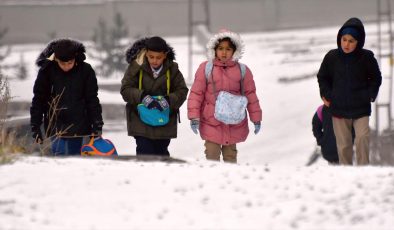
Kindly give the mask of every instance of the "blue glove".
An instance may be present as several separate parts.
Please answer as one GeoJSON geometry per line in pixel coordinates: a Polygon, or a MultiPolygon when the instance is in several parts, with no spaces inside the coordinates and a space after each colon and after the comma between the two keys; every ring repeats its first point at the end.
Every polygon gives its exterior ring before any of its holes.
{"type": "Polygon", "coordinates": [[[143,104],[148,108],[151,109],[156,108],[160,110],[161,112],[163,109],[160,104],[159,104],[157,100],[155,100],[152,96],[148,95],[147,95],[145,96],[144,96],[141,102],[143,104]]]}
{"type": "Polygon", "coordinates": [[[258,134],[261,128],[261,122],[255,122],[254,125],[255,126],[254,133],[257,134],[258,134]]]}
{"type": "Polygon", "coordinates": [[[159,104],[163,111],[164,110],[166,109],[169,108],[169,104],[165,97],[161,96],[157,98],[157,100],[159,104]]]}
{"type": "Polygon", "coordinates": [[[190,119],[190,124],[191,128],[195,134],[198,134],[199,127],[199,123],[200,123],[198,119],[192,119],[191,121],[190,119]]]}

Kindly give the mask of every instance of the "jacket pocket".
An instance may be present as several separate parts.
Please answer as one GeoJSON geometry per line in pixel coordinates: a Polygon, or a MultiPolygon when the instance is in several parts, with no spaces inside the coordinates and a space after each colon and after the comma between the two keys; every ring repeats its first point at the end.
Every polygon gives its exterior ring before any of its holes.
{"type": "Polygon", "coordinates": [[[203,105],[204,106],[202,112],[201,116],[202,118],[202,122],[206,123],[213,126],[217,126],[221,124],[222,123],[217,120],[216,120],[214,116],[215,106],[214,104],[208,102],[203,105]]]}

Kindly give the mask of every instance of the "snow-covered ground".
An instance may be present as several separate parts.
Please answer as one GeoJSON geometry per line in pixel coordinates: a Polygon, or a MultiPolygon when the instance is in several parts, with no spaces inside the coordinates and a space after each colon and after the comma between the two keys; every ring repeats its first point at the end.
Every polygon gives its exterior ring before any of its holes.
{"type": "MultiPolygon", "coordinates": [[[[171,140],[170,151],[172,156],[188,163],[147,162],[143,161],[113,161],[101,159],[22,157],[13,164],[0,166],[0,229],[328,229],[394,229],[394,169],[390,167],[371,166],[361,167],[328,166],[323,159],[310,167],[304,166],[316,146],[310,126],[313,114],[320,103],[317,81],[314,77],[326,52],[335,47],[338,28],[329,28],[246,34],[242,34],[247,50],[241,61],[249,66],[254,75],[263,112],[262,131],[257,135],[251,133],[247,141],[238,145],[239,155],[237,165],[205,161],[203,153],[203,141],[190,130],[186,114],[186,106],[182,107],[177,139],[171,140]]],[[[12,93],[15,101],[31,101],[32,89],[37,69],[32,64],[42,46],[33,44],[26,46],[16,46],[6,62],[13,65],[18,61],[22,51],[29,68],[30,78],[23,81],[10,78],[12,93]]],[[[125,120],[107,120],[104,129],[104,137],[113,140],[120,154],[135,155],[135,144],[133,138],[127,136],[125,120]]],[[[178,63],[187,80],[193,78],[187,74],[187,38],[165,38],[176,50],[178,63]]],[[[99,96],[102,103],[124,104],[119,92],[100,90],[99,96]]],[[[374,50],[376,28],[372,25],[366,27],[367,33],[366,48],[374,50]]],[[[119,83],[120,78],[108,80],[99,78],[99,84],[119,83]]],[[[195,70],[204,57],[196,55],[193,61],[195,70]]],[[[6,75],[13,76],[9,70],[6,75]]]]}

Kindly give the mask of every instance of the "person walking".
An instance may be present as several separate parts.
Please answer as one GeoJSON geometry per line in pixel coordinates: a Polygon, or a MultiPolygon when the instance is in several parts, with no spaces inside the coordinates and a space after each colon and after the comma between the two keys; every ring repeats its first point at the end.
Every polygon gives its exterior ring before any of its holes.
{"type": "Polygon", "coordinates": [[[79,155],[84,136],[100,136],[104,122],[102,118],[102,108],[98,96],[98,86],[95,72],[89,63],[85,63],[85,47],[81,42],[67,38],[61,38],[52,41],[47,46],[40,54],[36,61],[39,68],[38,74],[33,87],[33,95],[30,111],[31,119],[30,123],[33,136],[35,142],[42,144],[45,137],[51,138],[51,150],[53,155],[79,155]],[[42,122],[44,122],[44,133],[42,132],[41,127],[42,122]]]}
{"type": "Polygon", "coordinates": [[[339,30],[337,36],[337,48],[329,51],[324,57],[317,75],[318,82],[320,90],[320,95],[324,103],[331,111],[339,158],[340,165],[353,165],[353,154],[352,127],[355,132],[356,160],[356,165],[365,165],[369,164],[369,137],[370,133],[369,122],[369,117],[371,114],[371,103],[376,100],[382,80],[380,69],[372,51],[363,48],[365,41],[365,32],[363,24],[361,20],[357,18],[349,18],[339,30]]]}
{"type": "MultiPolygon", "coordinates": [[[[201,138],[205,141],[205,151],[206,159],[211,160],[220,161],[221,154],[224,162],[237,163],[237,148],[236,144],[245,141],[249,133],[248,120],[248,114],[251,121],[254,125],[254,134],[259,133],[261,127],[262,113],[257,95],[252,73],[247,66],[238,62],[244,51],[244,45],[239,34],[227,30],[223,30],[211,37],[207,45],[207,52],[208,60],[201,63],[196,72],[194,81],[188,99],[188,116],[193,132],[197,134],[199,130],[201,138]],[[217,111],[218,103],[217,99],[222,92],[230,93],[238,96],[242,96],[246,98],[245,108],[235,113],[230,114],[229,119],[244,113],[246,108],[248,113],[237,122],[228,123],[224,120],[220,121],[220,116],[215,116],[217,111]]],[[[231,106],[236,107],[236,100],[233,100],[231,106]]],[[[231,109],[227,107],[223,110],[231,109]]]]}

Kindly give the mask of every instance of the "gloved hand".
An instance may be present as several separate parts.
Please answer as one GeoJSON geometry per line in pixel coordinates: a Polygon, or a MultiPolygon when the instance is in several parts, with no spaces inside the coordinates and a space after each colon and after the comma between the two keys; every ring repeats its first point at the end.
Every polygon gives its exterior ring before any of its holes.
{"type": "Polygon", "coordinates": [[[169,109],[169,103],[167,99],[165,98],[167,97],[160,96],[157,100],[160,105],[160,106],[162,109],[163,110],[167,109],[168,107],[169,109]]]}
{"type": "Polygon", "coordinates": [[[155,100],[152,96],[148,95],[147,95],[145,96],[144,96],[141,102],[143,104],[148,108],[151,109],[156,108],[160,110],[161,112],[163,109],[157,100],[155,100]]]}
{"type": "Polygon", "coordinates": [[[261,128],[261,122],[259,121],[260,122],[255,122],[254,125],[255,126],[254,133],[257,134],[258,134],[261,128]]]}
{"type": "Polygon", "coordinates": [[[198,134],[199,127],[199,123],[200,123],[198,119],[192,119],[191,121],[190,119],[190,124],[191,128],[195,134],[198,134]]]}
{"type": "Polygon", "coordinates": [[[33,125],[31,129],[32,133],[32,136],[34,140],[35,143],[42,144],[43,142],[43,137],[40,127],[34,126],[33,125]]]}

